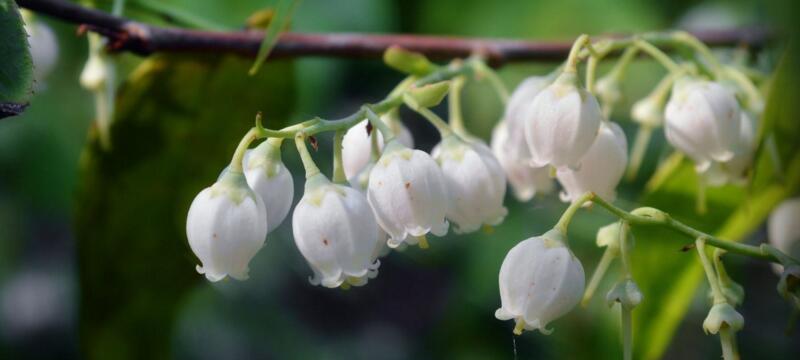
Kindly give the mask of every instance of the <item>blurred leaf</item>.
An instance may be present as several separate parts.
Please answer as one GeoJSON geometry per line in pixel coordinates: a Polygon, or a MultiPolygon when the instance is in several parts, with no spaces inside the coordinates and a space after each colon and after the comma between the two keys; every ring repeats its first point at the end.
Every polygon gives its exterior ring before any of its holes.
{"type": "Polygon", "coordinates": [[[261,44],[254,63],[249,71],[249,75],[254,75],[258,72],[264,61],[265,61],[276,44],[282,32],[286,30],[293,15],[301,0],[281,0],[277,9],[272,17],[261,44]]]}
{"type": "MultiPolygon", "coordinates": [[[[773,208],[782,200],[796,193],[800,184],[800,156],[799,149],[800,127],[796,125],[800,116],[792,87],[797,79],[797,53],[789,52],[777,70],[763,118],[761,134],[774,134],[781,161],[786,167],[780,171],[785,176],[778,179],[774,166],[775,162],[767,151],[760,153],[754,166],[757,170],[754,181],[756,185],[746,189],[730,186],[713,189],[708,191],[709,214],[701,216],[696,214],[694,204],[697,188],[697,179],[690,161],[686,160],[669,175],[659,177],[660,186],[645,196],[643,204],[665,210],[678,220],[727,240],[741,241],[760,226],[773,208]]],[[[641,358],[652,359],[661,358],[694,297],[697,288],[703,278],[702,269],[694,251],[680,252],[681,246],[692,241],[678,234],[650,228],[635,228],[638,245],[636,249],[634,275],[646,299],[635,312],[636,350],[641,358]]],[[[697,328],[697,336],[702,336],[702,330],[697,328]]],[[[710,336],[708,341],[717,341],[710,336]]]]}
{"type": "Polygon", "coordinates": [[[12,0],[0,0],[0,118],[17,115],[23,111],[31,94],[33,79],[33,69],[31,56],[22,18],[16,3],[12,0]]]}
{"type": "Polygon", "coordinates": [[[251,126],[254,114],[261,109],[272,125],[279,126],[290,110],[294,91],[292,65],[286,62],[276,62],[254,79],[245,75],[250,61],[235,57],[214,58],[194,56],[160,57],[144,61],[121,89],[115,121],[111,131],[114,147],[106,152],[101,149],[95,136],[90,142],[82,159],[81,185],[78,190],[76,218],[80,285],[80,336],[87,358],[157,359],[170,357],[171,334],[176,311],[191,286],[208,286],[194,270],[197,263],[188,246],[185,235],[185,218],[192,199],[201,189],[211,184],[228,161],[240,138],[251,126]]]}

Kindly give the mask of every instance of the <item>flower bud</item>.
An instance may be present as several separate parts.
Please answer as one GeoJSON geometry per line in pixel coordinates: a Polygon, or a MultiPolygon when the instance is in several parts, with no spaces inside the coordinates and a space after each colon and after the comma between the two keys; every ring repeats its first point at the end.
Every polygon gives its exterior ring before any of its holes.
{"type": "Polygon", "coordinates": [[[742,329],[744,325],[744,317],[736,311],[729,303],[722,303],[714,304],[703,323],[703,328],[706,334],[716,334],[723,328],[728,327],[734,331],[738,331],[742,329]]]}
{"type": "Polygon", "coordinates": [[[643,126],[647,126],[654,128],[661,126],[664,121],[664,105],[662,100],[652,96],[648,96],[641,99],[634,103],[631,108],[631,119],[643,126]]]}
{"type": "Polygon", "coordinates": [[[188,212],[186,228],[189,245],[202,264],[196,267],[197,271],[211,281],[216,282],[228,276],[238,280],[248,279],[248,264],[263,245],[267,234],[266,210],[262,199],[248,187],[244,174],[237,172],[227,171],[216,183],[200,192],[193,201],[188,212]]]}
{"type": "Polygon", "coordinates": [[[268,228],[268,232],[271,232],[283,222],[291,208],[294,194],[294,187],[292,175],[281,160],[280,145],[274,144],[269,141],[264,141],[255,148],[247,151],[244,157],[244,171],[248,184],[256,194],[260,196],[265,205],[268,228]]]}
{"type": "Polygon", "coordinates": [[[537,329],[546,335],[552,332],[547,326],[549,322],[565,314],[577,305],[583,294],[585,282],[584,271],[580,262],[564,244],[565,236],[559,231],[554,229],[540,236],[530,238],[519,243],[508,252],[501,267],[499,277],[499,285],[502,306],[495,313],[496,318],[503,320],[515,319],[517,323],[516,334],[520,334],[523,328],[527,330],[537,329]]]}
{"type": "Polygon", "coordinates": [[[717,83],[703,80],[693,80],[684,78],[675,82],[672,94],[665,111],[665,134],[669,142],[676,148],[694,160],[699,171],[705,171],[713,161],[723,162],[732,159],[740,142],[741,118],[739,105],[733,93],[726,87],[717,83]]]}
{"type": "Polygon", "coordinates": [[[596,243],[598,247],[607,247],[611,249],[620,249],[620,222],[615,222],[602,227],[598,231],[596,235],[596,243]]]}
{"type": "Polygon", "coordinates": [[[524,130],[531,155],[531,164],[536,167],[549,166],[578,168],[581,159],[592,145],[597,134],[602,118],[602,112],[594,96],[584,89],[577,86],[576,73],[562,73],[557,80],[539,93],[526,113],[524,130]]]}
{"type": "Polygon", "coordinates": [[[627,142],[623,131],[616,123],[603,121],[593,144],[581,159],[581,167],[576,170],[568,168],[560,168],[557,172],[557,178],[564,188],[561,197],[562,201],[570,202],[575,200],[587,192],[593,192],[607,201],[613,201],[616,197],[616,188],[624,173],[627,165],[627,142]]]}
{"type": "Polygon", "coordinates": [[[636,216],[649,218],[658,221],[666,221],[669,217],[669,215],[663,211],[655,208],[649,207],[641,207],[631,211],[631,214],[636,216]]]}
{"type": "MultiPolygon", "coordinates": [[[[378,131],[373,130],[369,135],[366,130],[368,120],[364,120],[359,123],[348,130],[345,134],[342,141],[342,158],[346,177],[349,179],[357,175],[370,160],[371,154],[371,137],[376,135],[379,149],[383,149],[384,143],[382,134],[378,131]]],[[[398,140],[409,148],[413,148],[414,144],[413,138],[411,132],[398,120],[392,120],[389,114],[380,117],[395,133],[398,140]]]]}
{"type": "Polygon", "coordinates": [[[447,212],[447,217],[455,226],[453,230],[457,233],[468,233],[480,229],[482,225],[498,225],[507,214],[507,210],[503,205],[506,189],[506,180],[501,166],[488,147],[480,139],[469,143],[455,136],[448,136],[432,152],[434,158],[440,165],[449,194],[450,203],[447,212]]]}
{"type": "MultiPolygon", "coordinates": [[[[795,258],[800,258],[800,220],[800,197],[796,197],[785,200],[772,211],[768,219],[767,224],[768,237],[769,243],[777,249],[795,258]]],[[[782,274],[782,266],[775,264],[772,269],[778,274],[782,274]]]]}
{"type": "Polygon", "coordinates": [[[449,81],[443,81],[436,83],[430,84],[419,87],[413,87],[408,90],[405,95],[406,97],[411,99],[413,107],[424,108],[432,107],[437,105],[442,101],[449,91],[449,81]]]}
{"type": "Polygon", "coordinates": [[[311,284],[334,288],[345,283],[356,286],[365,285],[368,280],[377,276],[377,270],[380,264],[376,259],[375,251],[379,244],[377,223],[367,200],[362,193],[350,187],[333,184],[323,175],[319,174],[307,180],[304,194],[293,212],[293,232],[296,245],[315,273],[310,280],[311,284]]]}
{"type": "Polygon", "coordinates": [[[800,266],[796,265],[792,265],[784,268],[781,275],[777,288],[780,295],[786,299],[790,299],[792,298],[797,299],[794,301],[800,301],[800,266]]]}
{"type": "Polygon", "coordinates": [[[594,90],[602,104],[607,107],[612,107],[622,99],[622,93],[620,87],[618,78],[616,74],[610,74],[601,78],[596,82],[594,90]]]}
{"type": "MultiPolygon", "coordinates": [[[[497,124],[492,133],[492,137],[491,144],[493,153],[502,167],[517,199],[521,201],[528,201],[538,192],[548,193],[552,191],[554,183],[549,174],[549,168],[545,167],[536,168],[529,165],[530,159],[530,154],[527,146],[524,142],[524,137],[518,137],[522,141],[515,143],[512,139],[514,135],[507,129],[510,121],[504,120],[497,124]]],[[[521,136],[524,133],[516,133],[521,136]]]]}
{"type": "Polygon", "coordinates": [[[384,53],[383,58],[385,63],[389,66],[404,73],[413,75],[422,76],[429,73],[435,69],[435,65],[430,62],[425,56],[419,53],[409,51],[398,46],[390,46],[384,53]]]}
{"type": "Polygon", "coordinates": [[[106,59],[102,55],[89,55],[89,57],[80,75],[80,82],[81,86],[90,91],[98,91],[103,90],[109,80],[109,69],[113,68],[113,65],[106,59]]]}
{"type": "Polygon", "coordinates": [[[425,152],[404,147],[397,139],[388,143],[381,157],[372,170],[369,180],[367,196],[378,223],[390,235],[389,246],[396,247],[404,241],[412,245],[418,242],[417,238],[430,232],[438,236],[446,235],[448,228],[448,223],[445,218],[449,202],[444,177],[441,170],[433,159],[425,152]]]}
{"type": "Polygon", "coordinates": [[[615,303],[620,303],[623,308],[630,310],[636,307],[642,301],[643,296],[635,282],[630,279],[626,279],[617,283],[616,283],[606,296],[607,303],[610,308],[615,303]]]}

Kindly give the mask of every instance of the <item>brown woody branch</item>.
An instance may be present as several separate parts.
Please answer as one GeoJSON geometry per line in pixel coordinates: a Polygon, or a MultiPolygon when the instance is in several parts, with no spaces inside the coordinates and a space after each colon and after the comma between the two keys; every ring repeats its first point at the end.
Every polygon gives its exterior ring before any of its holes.
{"type": "MultiPolygon", "coordinates": [[[[499,39],[488,39],[410,35],[377,35],[337,33],[327,34],[294,33],[288,32],[281,35],[277,44],[271,53],[270,58],[317,56],[349,58],[381,58],[384,51],[390,46],[395,45],[424,54],[432,59],[443,60],[467,57],[479,51],[495,67],[511,62],[530,61],[561,61],[567,56],[572,42],[548,41],[530,41],[499,39]]],[[[227,32],[158,27],[115,16],[94,9],[86,8],[64,0],[16,0],[19,5],[39,13],[80,25],[85,29],[99,33],[108,38],[110,51],[129,51],[143,56],[158,52],[221,53],[232,53],[253,57],[257,54],[264,33],[260,31],[233,31],[227,32]]],[[[693,34],[709,46],[726,46],[743,45],[753,48],[761,48],[770,39],[770,34],[763,27],[728,30],[698,32],[693,34]]]]}

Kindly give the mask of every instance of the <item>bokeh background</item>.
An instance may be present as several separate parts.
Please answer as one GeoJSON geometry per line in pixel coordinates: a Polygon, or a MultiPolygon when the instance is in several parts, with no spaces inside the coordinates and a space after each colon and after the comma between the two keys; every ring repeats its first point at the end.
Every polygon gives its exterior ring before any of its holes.
{"type": "MultiPolygon", "coordinates": [[[[155,56],[146,60],[126,53],[118,56],[121,80],[110,152],[99,148],[93,127],[93,98],[76,81],[87,55],[87,39],[75,35],[75,26],[38,16],[56,31],[60,51],[55,71],[37,83],[37,92],[24,115],[0,120],[0,358],[183,359],[303,358],[348,359],[621,358],[618,312],[605,306],[604,295],[618,275],[614,266],[588,308],[577,308],[552,324],[555,333],[512,336],[513,323],[495,320],[494,311],[499,305],[497,277],[504,254],[519,241],[549,229],[566,206],[552,193],[523,204],[508,196],[509,217],[492,232],[431,239],[431,249],[394,252],[382,260],[379,277],[364,287],[343,291],[310,286],[307,279],[311,272],[293,244],[290,221],[283,222],[251,264],[251,279],[210,284],[197,274],[184,232],[185,216],[194,194],[214,180],[259,109],[264,111],[268,126],[277,127],[317,115],[333,118],[351,113],[361,103],[378,100],[403,77],[376,61],[309,58],[268,62],[255,78],[245,75],[252,60],[228,56],[155,56]]],[[[586,0],[532,1],[304,0],[291,20],[294,31],[404,33],[570,40],[579,34],[628,33],[675,28],[712,28],[759,25],[779,30],[778,41],[752,58],[754,65],[770,72],[779,65],[797,8],[793,1],[680,1],[586,0]]],[[[669,232],[637,232],[633,274],[644,292],[645,302],[634,312],[636,357],[699,359],[719,357],[719,339],[703,334],[701,324],[709,305],[695,253],[679,251],[687,240],[669,232]]],[[[641,204],[655,205],[704,230],[755,244],[766,240],[762,220],[781,196],[796,194],[797,184],[779,183],[768,168],[749,189],[726,187],[709,191],[710,214],[702,216],[693,213],[696,184],[689,163],[678,169],[655,191],[647,187],[647,180],[671,150],[657,132],[638,179],[621,184],[617,204],[629,209],[641,204]]],[[[728,255],[728,272],[747,289],[741,311],[747,322],[738,339],[744,358],[794,358],[800,350],[800,334],[785,331],[792,311],[774,290],[778,278],[767,264],[728,255]]],[[[162,24],[189,16],[223,29],[240,29],[249,15],[273,4],[264,0],[130,0],[126,16],[162,24]],[[172,16],[154,16],[154,5],[172,16]]],[[[766,112],[780,119],[767,121],[784,135],[778,139],[782,156],[790,163],[797,151],[796,85],[796,60],[784,60],[781,84],[766,112]]],[[[467,127],[486,140],[503,109],[486,84],[469,82],[464,100],[467,127]]],[[[593,241],[596,229],[614,220],[600,209],[579,212],[571,228],[570,241],[589,275],[602,254],[593,241]]],[[[631,102],[645,95],[665,73],[654,62],[642,59],[633,64],[624,84],[625,100],[613,116],[632,138],[636,129],[626,114],[631,102]]],[[[434,129],[415,115],[403,111],[404,122],[414,133],[417,148],[428,150],[439,140],[434,129]]],[[[555,64],[518,64],[505,67],[499,72],[510,88],[526,76],[549,72],[555,64]]],[[[302,191],[302,170],[294,150],[286,146],[285,159],[295,176],[296,190],[302,191]]],[[[315,158],[330,170],[330,137],[324,135],[315,158]]]]}

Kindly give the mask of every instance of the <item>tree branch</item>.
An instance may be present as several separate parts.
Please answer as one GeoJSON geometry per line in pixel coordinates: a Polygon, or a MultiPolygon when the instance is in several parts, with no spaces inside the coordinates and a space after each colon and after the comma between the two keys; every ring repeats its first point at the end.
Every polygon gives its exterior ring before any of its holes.
{"type": "MultiPolygon", "coordinates": [[[[375,35],[339,33],[327,34],[295,33],[287,32],[282,34],[269,58],[316,56],[351,58],[369,58],[380,59],[389,46],[396,45],[425,55],[432,59],[443,60],[467,57],[477,52],[482,54],[491,65],[498,66],[511,62],[530,61],[562,61],[568,54],[572,42],[548,41],[527,41],[503,39],[488,39],[408,35],[375,35]]],[[[110,51],[128,51],[141,55],[147,55],[158,52],[223,53],[233,53],[251,57],[256,55],[264,34],[260,31],[233,31],[227,32],[158,27],[115,16],[94,9],[86,8],[64,0],[16,0],[20,6],[64,21],[81,25],[83,29],[96,32],[108,38],[110,51]]],[[[711,46],[723,46],[744,45],[757,49],[763,47],[770,38],[770,34],[765,28],[746,28],[734,30],[709,31],[694,33],[700,40],[711,46]]]]}

